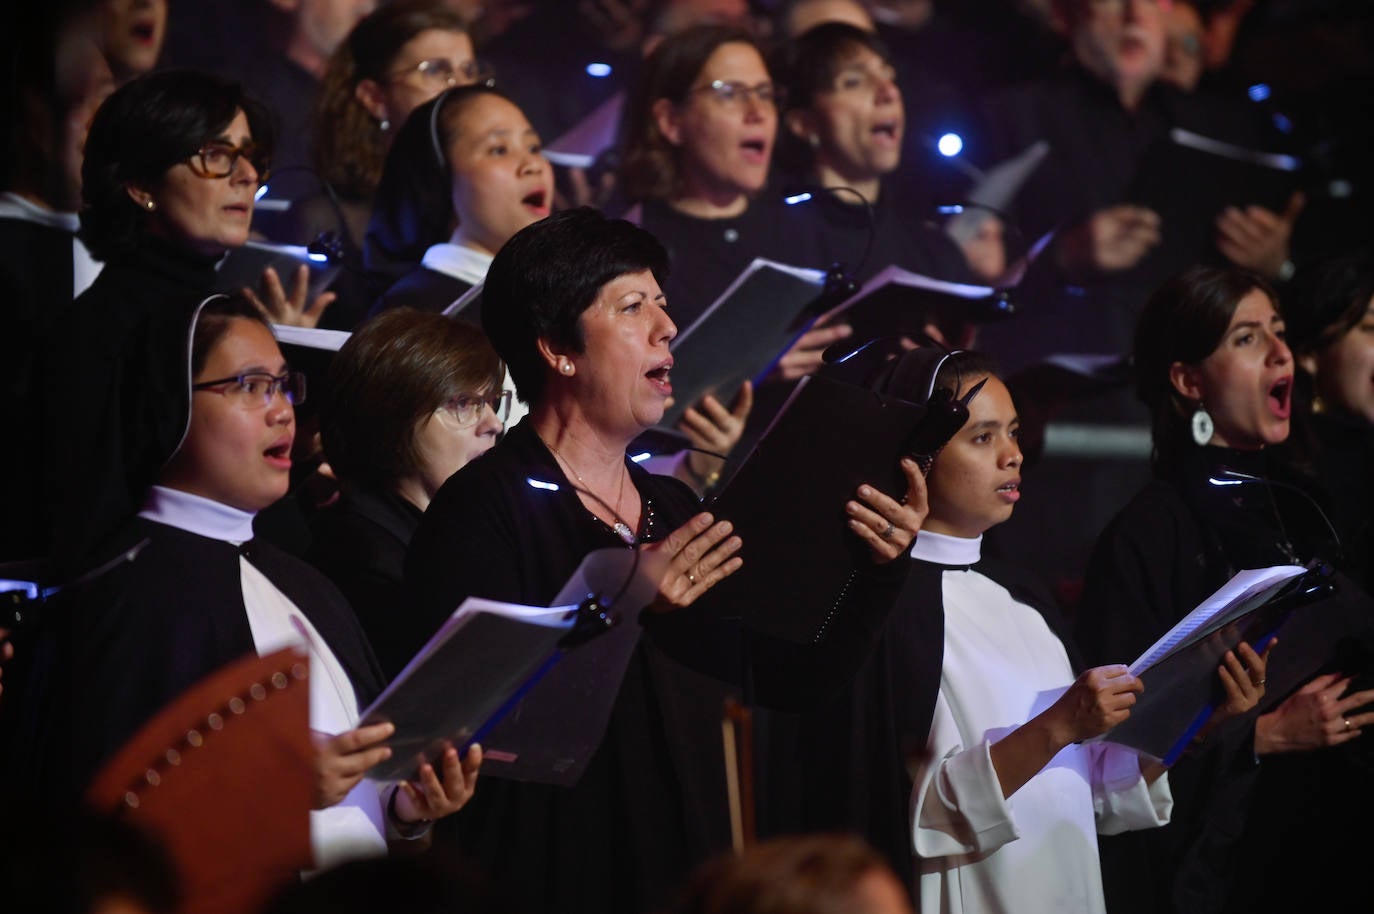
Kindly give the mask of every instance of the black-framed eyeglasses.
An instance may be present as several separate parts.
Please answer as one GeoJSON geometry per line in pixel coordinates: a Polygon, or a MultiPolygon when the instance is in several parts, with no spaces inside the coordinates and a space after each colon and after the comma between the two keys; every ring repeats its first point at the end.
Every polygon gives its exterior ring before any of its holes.
{"type": "Polygon", "coordinates": [[[281,375],[275,376],[265,372],[251,372],[224,378],[196,383],[191,386],[192,391],[212,391],[228,398],[242,409],[266,409],[278,393],[282,394],[288,403],[298,406],[306,400],[306,384],[305,375],[296,371],[287,371],[281,375]]]}
{"type": "Polygon", "coordinates": [[[737,81],[714,80],[709,83],[690,90],[695,93],[709,93],[712,98],[723,105],[734,107],[742,107],[752,99],[756,99],[760,105],[779,107],[784,104],[786,95],[784,88],[777,84],[768,82],[751,85],[737,81]]]}
{"type": "Polygon", "coordinates": [[[450,88],[462,85],[486,84],[491,85],[494,81],[494,71],[487,62],[476,59],[470,59],[456,65],[451,59],[439,57],[422,60],[416,65],[393,72],[389,77],[393,80],[403,79],[412,75],[418,75],[421,81],[436,88],[450,88]]]}
{"type": "Polygon", "coordinates": [[[452,417],[454,426],[458,428],[469,427],[479,422],[486,407],[490,407],[496,418],[504,425],[509,418],[512,401],[512,392],[508,390],[502,390],[484,395],[466,393],[458,395],[447,400],[435,409],[452,417]]]}
{"type": "Polygon", "coordinates": [[[271,157],[267,150],[250,141],[237,145],[221,141],[211,141],[204,144],[187,159],[187,166],[199,177],[209,179],[226,178],[233,174],[240,158],[246,158],[256,172],[258,183],[266,183],[271,169],[271,157]]]}

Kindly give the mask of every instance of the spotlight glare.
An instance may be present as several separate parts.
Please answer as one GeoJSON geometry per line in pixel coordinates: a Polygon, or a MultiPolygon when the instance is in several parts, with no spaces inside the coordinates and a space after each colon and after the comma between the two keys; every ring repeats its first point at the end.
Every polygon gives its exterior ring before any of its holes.
{"type": "Polygon", "coordinates": [[[937,142],[937,149],[944,157],[953,157],[958,155],[963,149],[963,141],[961,137],[954,133],[946,133],[939,138],[937,142]]]}

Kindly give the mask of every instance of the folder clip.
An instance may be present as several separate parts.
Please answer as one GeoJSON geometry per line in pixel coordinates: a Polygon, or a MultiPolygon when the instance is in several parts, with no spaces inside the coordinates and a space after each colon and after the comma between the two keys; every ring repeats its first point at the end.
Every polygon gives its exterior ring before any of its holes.
{"type": "Polygon", "coordinates": [[[595,594],[589,594],[576,609],[577,618],[572,628],[558,643],[559,648],[566,650],[585,643],[602,634],[607,632],[618,624],[618,616],[611,613],[609,605],[605,603],[595,594]]]}

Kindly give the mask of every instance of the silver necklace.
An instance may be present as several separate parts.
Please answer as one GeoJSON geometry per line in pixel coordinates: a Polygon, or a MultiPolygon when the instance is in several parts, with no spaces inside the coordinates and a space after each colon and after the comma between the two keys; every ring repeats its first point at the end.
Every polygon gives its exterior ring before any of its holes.
{"type": "MultiPolygon", "coordinates": [[[[609,506],[614,519],[610,525],[612,530],[627,544],[634,545],[635,541],[635,535],[628,525],[619,519],[621,506],[623,502],[625,482],[628,474],[622,463],[622,472],[616,501],[613,507],[609,506]]],[[[590,487],[566,458],[550,443],[544,442],[559,462],[571,472],[581,487],[597,501],[606,504],[603,500],[596,496],[590,487]]],[[[596,516],[595,512],[589,512],[596,516]]]]}

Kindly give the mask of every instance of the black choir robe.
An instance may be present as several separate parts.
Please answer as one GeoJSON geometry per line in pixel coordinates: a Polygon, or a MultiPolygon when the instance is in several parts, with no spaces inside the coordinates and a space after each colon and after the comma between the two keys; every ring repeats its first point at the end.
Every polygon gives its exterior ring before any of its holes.
{"type": "Polygon", "coordinates": [[[137,557],[65,597],[55,611],[61,613],[49,638],[40,648],[48,662],[45,693],[35,689],[32,696],[45,695],[39,720],[29,722],[36,732],[36,776],[69,797],[82,790],[99,769],[135,732],[173,698],[218,668],[256,652],[241,591],[240,555],[244,556],[310,619],[348,674],[361,709],[380,693],[383,677],[360,626],[338,589],[310,566],[258,538],[239,546],[136,517],[99,552],[111,557],[147,539],[137,557]]]}
{"type": "MultiPolygon", "coordinates": [[[[602,743],[579,783],[573,789],[484,779],[469,807],[436,828],[436,840],[455,840],[515,896],[527,912],[556,911],[641,912],[664,899],[698,861],[730,846],[721,737],[722,702],[733,693],[748,650],[758,701],[795,707],[814,702],[848,679],[870,647],[905,575],[907,561],[900,559],[858,577],[845,619],[820,646],[804,647],[748,637],[731,623],[703,618],[691,609],[644,617],[645,631],[628,665],[602,743]]],[[[414,649],[469,595],[546,606],[590,550],[626,544],[585,508],[528,421],[512,427],[500,444],[450,477],[425,513],[407,555],[405,602],[414,649]],[[530,478],[559,485],[557,492],[529,486],[530,478]]],[[[634,484],[649,506],[639,532],[643,541],[659,541],[701,510],[694,494],[676,479],[652,475],[627,462],[634,484]]]]}
{"type": "Polygon", "coordinates": [[[396,620],[406,612],[401,598],[406,550],[423,515],[420,509],[396,494],[345,488],[336,503],[321,510],[312,518],[313,537],[307,559],[334,583],[347,599],[384,668],[393,674],[404,668],[414,654],[414,644],[395,629],[396,620]]]}
{"type": "MultiPolygon", "coordinates": [[[[1217,487],[1206,482],[1222,466],[1300,486],[1305,481],[1270,453],[1193,448],[1174,478],[1151,481],[1104,530],[1089,562],[1074,631],[1089,663],[1130,662],[1238,570],[1298,562],[1325,551],[1328,538],[1314,509],[1283,489],[1263,486],[1217,487]]],[[[1195,914],[1229,909],[1228,896],[1254,896],[1257,885],[1268,899],[1308,897],[1314,881],[1289,866],[1273,842],[1241,841],[1242,833],[1269,834],[1287,818],[1258,790],[1270,777],[1285,780],[1282,770],[1307,767],[1340,785],[1340,804],[1356,803],[1362,795],[1339,758],[1328,753],[1309,753],[1261,761],[1254,756],[1254,716],[1249,714],[1229,722],[1172,767],[1169,780],[1176,804],[1171,822],[1162,828],[1106,837],[1100,842],[1108,907],[1114,911],[1195,914]]],[[[1269,661],[1270,684],[1260,711],[1268,711],[1284,697],[1281,684],[1310,680],[1294,670],[1300,660],[1329,649],[1330,660],[1350,672],[1370,671],[1374,606],[1352,581],[1340,579],[1338,596],[1297,612],[1284,626],[1269,661]]]]}
{"type": "MultiPolygon", "coordinates": [[[[402,276],[381,295],[368,312],[369,317],[390,309],[400,307],[410,307],[421,311],[437,313],[441,312],[472,288],[473,284],[465,280],[422,265],[418,265],[402,276]]],[[[471,314],[464,319],[475,322],[477,311],[474,307],[471,314]]]]}
{"type": "Polygon", "coordinates": [[[34,397],[36,440],[43,441],[41,460],[36,457],[25,483],[35,489],[39,514],[35,524],[35,555],[52,554],[63,572],[73,572],[93,548],[118,530],[121,523],[138,511],[143,494],[181,441],[189,417],[188,336],[192,314],[214,287],[216,258],[195,255],[149,236],[107,263],[96,281],[74,301],[62,325],[45,340],[35,368],[34,397]]]}

